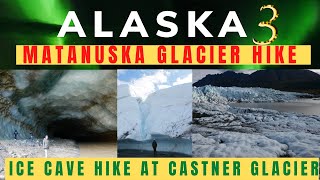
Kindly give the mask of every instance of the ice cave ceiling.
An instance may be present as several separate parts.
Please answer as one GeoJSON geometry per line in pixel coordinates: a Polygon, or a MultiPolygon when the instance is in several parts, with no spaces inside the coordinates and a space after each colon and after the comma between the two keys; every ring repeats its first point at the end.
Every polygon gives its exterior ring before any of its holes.
{"type": "Polygon", "coordinates": [[[11,138],[14,130],[18,130],[20,138],[28,138],[32,134],[37,137],[41,137],[47,134],[54,137],[75,139],[102,138],[108,139],[112,134],[116,132],[116,115],[117,111],[116,96],[116,71],[111,70],[99,71],[64,71],[60,70],[50,71],[46,70],[38,71],[32,71],[19,70],[15,71],[1,71],[0,82],[0,128],[5,130],[0,132],[0,138],[4,139],[11,138]]]}

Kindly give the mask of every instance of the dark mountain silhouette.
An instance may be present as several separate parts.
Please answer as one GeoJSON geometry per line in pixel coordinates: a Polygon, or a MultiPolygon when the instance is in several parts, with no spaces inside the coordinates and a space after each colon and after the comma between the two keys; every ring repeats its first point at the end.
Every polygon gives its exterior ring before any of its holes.
{"type": "Polygon", "coordinates": [[[248,75],[249,74],[238,73],[231,71],[227,71],[221,74],[209,75],[198,81],[193,84],[194,86],[199,87],[207,85],[226,87],[230,87],[234,86],[241,87],[258,87],[271,88],[279,90],[287,91],[300,92],[305,92],[315,94],[320,94],[320,75],[314,72],[307,70],[260,70],[248,75]]]}

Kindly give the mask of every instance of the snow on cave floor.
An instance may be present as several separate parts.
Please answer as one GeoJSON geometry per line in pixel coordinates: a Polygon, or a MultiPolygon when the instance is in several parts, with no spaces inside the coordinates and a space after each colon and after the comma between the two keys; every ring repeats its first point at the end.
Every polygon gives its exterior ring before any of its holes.
{"type": "MultiPolygon", "coordinates": [[[[80,157],[82,158],[86,158],[101,157],[99,158],[108,157],[117,157],[117,142],[76,142],[72,140],[60,139],[50,139],[50,148],[48,152],[48,158],[76,158],[80,157]]],[[[44,158],[44,151],[41,145],[42,139],[37,139],[33,141],[29,140],[0,140],[0,180],[4,178],[4,169],[5,165],[4,162],[5,158],[44,158]]]]}
{"type": "MultiPolygon", "coordinates": [[[[43,139],[36,139],[34,140],[0,140],[0,179],[4,177],[4,164],[5,158],[44,158],[45,154],[43,148],[41,144],[43,139]]],[[[77,144],[72,140],[58,139],[50,139],[50,148],[48,152],[48,158],[72,158],[79,157],[79,148],[77,144]]]]}

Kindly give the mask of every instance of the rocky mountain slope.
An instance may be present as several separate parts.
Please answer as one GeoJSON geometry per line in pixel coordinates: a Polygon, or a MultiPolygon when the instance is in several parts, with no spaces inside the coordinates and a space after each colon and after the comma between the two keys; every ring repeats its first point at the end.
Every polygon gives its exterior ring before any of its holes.
{"type": "Polygon", "coordinates": [[[284,70],[280,69],[274,70],[268,69],[270,70],[260,70],[250,74],[237,73],[232,71],[227,71],[221,74],[208,75],[192,85],[199,87],[209,85],[213,86],[230,87],[236,86],[237,87],[258,87],[269,88],[286,91],[297,92],[303,92],[307,93],[320,94],[320,75],[314,72],[307,70],[284,70]]]}

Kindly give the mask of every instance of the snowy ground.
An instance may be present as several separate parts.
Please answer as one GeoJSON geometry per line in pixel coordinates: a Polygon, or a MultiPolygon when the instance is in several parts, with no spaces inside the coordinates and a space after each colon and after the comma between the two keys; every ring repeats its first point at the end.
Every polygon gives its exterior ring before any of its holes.
{"type": "MultiPolygon", "coordinates": [[[[2,175],[3,178],[4,172],[4,159],[7,158],[43,158],[44,156],[44,150],[40,144],[39,143],[40,140],[33,140],[35,141],[27,140],[1,140],[0,143],[0,180],[2,175]]],[[[48,157],[51,158],[58,158],[79,157],[79,148],[75,143],[75,142],[68,140],[60,140],[56,139],[58,140],[51,140],[50,143],[50,148],[48,152],[48,157]]]]}
{"type": "Polygon", "coordinates": [[[194,115],[192,132],[193,148],[193,155],[197,157],[293,157],[320,157],[320,116],[295,113],[289,113],[263,109],[230,107],[227,103],[234,102],[283,102],[292,101],[302,97],[309,96],[306,94],[283,92],[270,89],[258,88],[235,88],[237,87],[225,88],[207,86],[193,89],[193,95],[194,115]]]}

